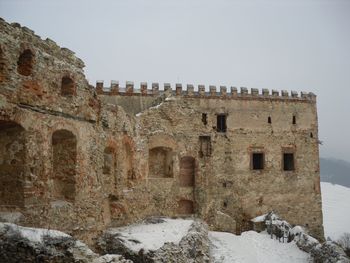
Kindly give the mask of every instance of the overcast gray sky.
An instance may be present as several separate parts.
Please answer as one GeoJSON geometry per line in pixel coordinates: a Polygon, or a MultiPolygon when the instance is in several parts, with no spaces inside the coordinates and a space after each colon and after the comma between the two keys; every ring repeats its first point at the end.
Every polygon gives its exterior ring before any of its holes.
{"type": "Polygon", "coordinates": [[[92,85],[97,80],[104,80],[107,85],[113,80],[119,80],[122,84],[127,80],[134,81],[137,86],[141,81],[191,84],[220,85],[265,89],[312,91],[318,95],[318,108],[320,139],[325,143],[320,147],[321,156],[338,158],[350,161],[350,69],[350,1],[346,0],[315,1],[307,0],[284,1],[280,0],[271,1],[185,0],[134,0],[106,1],[62,0],[56,1],[40,0],[0,0],[0,16],[10,22],[18,22],[32,29],[43,38],[49,37],[59,44],[72,50],[86,62],[85,74],[92,85]]]}

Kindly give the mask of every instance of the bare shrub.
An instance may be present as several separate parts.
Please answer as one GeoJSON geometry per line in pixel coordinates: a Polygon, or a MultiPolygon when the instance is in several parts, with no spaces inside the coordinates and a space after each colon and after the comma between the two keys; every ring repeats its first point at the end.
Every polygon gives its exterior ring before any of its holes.
{"type": "Polygon", "coordinates": [[[343,248],[347,256],[350,256],[350,233],[344,233],[340,238],[338,241],[339,245],[343,248]]]}

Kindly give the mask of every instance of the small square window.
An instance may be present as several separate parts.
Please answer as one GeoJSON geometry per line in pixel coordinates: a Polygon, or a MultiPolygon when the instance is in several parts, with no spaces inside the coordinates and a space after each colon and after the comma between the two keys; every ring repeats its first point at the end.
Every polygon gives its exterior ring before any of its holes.
{"type": "Polygon", "coordinates": [[[224,114],[220,114],[218,115],[217,116],[217,131],[220,132],[226,132],[227,128],[226,123],[226,115],[224,114]]]}
{"type": "Polygon", "coordinates": [[[294,161],[294,153],[284,153],[283,156],[283,170],[286,171],[291,171],[295,170],[294,161]]]}
{"type": "Polygon", "coordinates": [[[264,154],[262,153],[253,153],[252,156],[252,169],[255,170],[260,170],[264,169],[264,154]]]}

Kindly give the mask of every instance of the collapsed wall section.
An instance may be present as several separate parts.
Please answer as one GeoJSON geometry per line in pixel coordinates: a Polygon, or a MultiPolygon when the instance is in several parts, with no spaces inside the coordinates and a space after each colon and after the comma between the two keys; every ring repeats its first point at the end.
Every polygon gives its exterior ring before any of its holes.
{"type": "Polygon", "coordinates": [[[117,199],[116,185],[123,181],[124,175],[117,170],[116,165],[122,166],[123,161],[118,155],[122,148],[125,133],[132,134],[131,121],[114,107],[105,106],[104,110],[101,109],[101,103],[94,89],[88,84],[83,72],[84,63],[73,55],[72,51],[58,46],[50,39],[43,40],[32,31],[15,23],[9,24],[0,19],[0,166],[0,220],[16,222],[23,225],[59,229],[89,242],[96,233],[104,229],[111,221],[111,206],[108,199],[117,199]]]}

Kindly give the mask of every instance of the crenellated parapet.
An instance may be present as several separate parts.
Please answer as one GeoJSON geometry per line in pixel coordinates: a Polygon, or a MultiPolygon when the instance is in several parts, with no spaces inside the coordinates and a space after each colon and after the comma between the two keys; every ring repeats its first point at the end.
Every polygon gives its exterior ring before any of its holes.
{"type": "Polygon", "coordinates": [[[206,89],[205,85],[198,85],[197,90],[192,84],[188,84],[184,87],[181,83],[176,83],[174,90],[170,83],[165,83],[162,90],[159,89],[159,83],[152,83],[149,88],[147,82],[142,82],[138,88],[135,88],[134,83],[130,81],[126,81],[125,87],[120,87],[118,81],[112,81],[110,87],[105,87],[103,81],[97,81],[96,86],[96,90],[99,95],[104,95],[111,96],[115,95],[124,96],[158,96],[164,94],[172,94],[173,96],[177,96],[199,98],[211,98],[234,99],[250,98],[253,99],[272,99],[316,101],[316,95],[311,92],[300,92],[300,94],[296,91],[289,92],[286,90],[280,90],[282,91],[263,89],[261,90],[254,88],[249,89],[245,87],[232,87],[220,86],[218,90],[217,86],[211,85],[206,89]]]}

